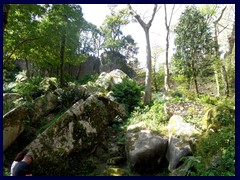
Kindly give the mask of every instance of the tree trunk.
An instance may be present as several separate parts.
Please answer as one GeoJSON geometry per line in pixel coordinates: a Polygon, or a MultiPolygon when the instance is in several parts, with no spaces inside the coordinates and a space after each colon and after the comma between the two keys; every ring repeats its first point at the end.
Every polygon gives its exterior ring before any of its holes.
{"type": "Polygon", "coordinates": [[[165,14],[165,24],[167,32],[166,41],[166,59],[164,69],[164,88],[167,93],[170,89],[169,82],[169,71],[168,64],[169,46],[169,42],[170,26],[172,17],[174,8],[175,8],[175,5],[173,5],[173,6],[169,22],[169,23],[168,25],[167,18],[167,13],[166,4],[164,4],[165,14]]]}
{"type": "Polygon", "coordinates": [[[224,84],[225,89],[225,93],[224,93],[228,98],[229,96],[229,88],[228,77],[226,69],[224,65],[222,67],[222,76],[224,84]]]}
{"type": "Polygon", "coordinates": [[[4,4],[3,20],[3,31],[4,31],[8,22],[8,15],[10,8],[10,4],[4,4]]]}
{"type": "Polygon", "coordinates": [[[151,51],[149,35],[149,28],[145,28],[144,31],[145,31],[146,43],[146,53],[147,63],[146,62],[147,67],[146,72],[145,87],[146,85],[145,90],[144,103],[147,104],[149,104],[150,103],[152,98],[151,83],[152,66],[151,63],[151,51]]]}
{"type": "Polygon", "coordinates": [[[26,68],[26,75],[29,80],[30,77],[29,64],[28,60],[26,59],[25,58],[26,68]]]}
{"type": "Polygon", "coordinates": [[[151,26],[153,20],[157,11],[157,4],[155,4],[154,7],[152,16],[148,23],[145,23],[137,13],[132,9],[131,5],[128,5],[128,6],[130,10],[130,14],[132,14],[133,15],[144,30],[146,39],[146,50],[147,56],[146,54],[147,59],[147,63],[146,61],[147,66],[146,73],[145,86],[145,90],[144,103],[145,105],[150,104],[150,103],[152,99],[151,82],[152,67],[151,64],[151,51],[149,35],[149,30],[151,26]]]}
{"type": "Polygon", "coordinates": [[[199,93],[198,86],[197,79],[195,75],[193,75],[193,78],[195,87],[195,91],[198,96],[199,93]]]}
{"type": "Polygon", "coordinates": [[[220,96],[220,92],[219,79],[217,70],[214,70],[215,75],[216,85],[217,94],[215,95],[220,96]]]}
{"type": "Polygon", "coordinates": [[[66,38],[66,34],[65,29],[62,35],[61,42],[60,58],[60,86],[63,87],[64,87],[64,62],[65,48],[66,38]]]}
{"type": "Polygon", "coordinates": [[[156,75],[156,58],[154,58],[153,67],[153,82],[155,87],[155,91],[158,92],[157,80],[156,75]]]}
{"type": "Polygon", "coordinates": [[[81,64],[80,64],[78,69],[77,78],[78,80],[80,75],[81,69],[81,64]]]}
{"type": "Polygon", "coordinates": [[[196,94],[198,95],[199,93],[197,80],[196,75],[195,64],[193,59],[192,62],[192,67],[193,79],[195,87],[196,94]]]}

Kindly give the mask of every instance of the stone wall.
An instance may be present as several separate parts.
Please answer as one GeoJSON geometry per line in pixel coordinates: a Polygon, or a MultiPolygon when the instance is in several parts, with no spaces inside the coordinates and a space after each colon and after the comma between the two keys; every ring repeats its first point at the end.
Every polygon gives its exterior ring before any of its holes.
{"type": "Polygon", "coordinates": [[[173,115],[179,115],[183,116],[194,115],[204,115],[205,111],[204,110],[204,106],[195,102],[169,102],[164,104],[164,110],[167,116],[168,115],[170,117],[173,115]]]}

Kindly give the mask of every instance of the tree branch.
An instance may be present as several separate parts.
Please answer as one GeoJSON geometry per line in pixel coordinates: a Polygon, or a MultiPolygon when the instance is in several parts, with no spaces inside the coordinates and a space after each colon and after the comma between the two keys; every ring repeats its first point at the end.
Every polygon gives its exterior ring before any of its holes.
{"type": "Polygon", "coordinates": [[[221,14],[220,15],[217,20],[214,21],[214,24],[217,24],[221,19],[225,10],[226,10],[227,6],[225,6],[222,10],[221,14]]]}

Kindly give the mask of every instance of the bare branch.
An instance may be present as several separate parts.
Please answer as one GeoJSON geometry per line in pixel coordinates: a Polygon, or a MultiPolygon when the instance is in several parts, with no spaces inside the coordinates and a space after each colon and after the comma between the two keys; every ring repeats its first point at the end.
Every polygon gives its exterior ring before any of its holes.
{"type": "Polygon", "coordinates": [[[167,26],[170,26],[173,14],[174,9],[175,7],[175,3],[172,8],[171,17],[170,15],[169,25],[167,26]]]}
{"type": "Polygon", "coordinates": [[[220,15],[217,20],[214,21],[214,24],[217,24],[221,19],[225,10],[226,10],[227,6],[225,6],[222,10],[221,14],[220,15]]]}

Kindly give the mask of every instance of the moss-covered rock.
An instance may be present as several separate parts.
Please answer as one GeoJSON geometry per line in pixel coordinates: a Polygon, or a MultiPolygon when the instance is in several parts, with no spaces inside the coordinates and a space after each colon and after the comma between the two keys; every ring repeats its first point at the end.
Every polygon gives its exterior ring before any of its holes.
{"type": "Polygon", "coordinates": [[[31,118],[31,122],[34,123],[39,117],[48,115],[51,111],[53,111],[57,108],[58,104],[58,98],[54,93],[50,92],[46,94],[41,96],[34,100],[33,104],[30,109],[29,107],[29,111],[31,118]]]}
{"type": "Polygon", "coordinates": [[[35,175],[64,175],[73,173],[74,169],[70,170],[72,166],[76,167],[80,166],[83,161],[96,150],[99,145],[103,145],[103,142],[105,142],[107,130],[107,126],[109,122],[110,117],[114,115],[118,115],[117,111],[114,111],[114,108],[107,107],[112,103],[106,103],[101,100],[96,96],[92,95],[84,101],[85,100],[80,100],[77,102],[68,110],[61,116],[56,121],[56,122],[47,129],[41,134],[31,143],[28,145],[27,149],[30,149],[33,153],[35,157],[35,161],[37,165],[35,169],[35,175]],[[74,159],[74,166],[71,162],[70,159],[74,159]],[[109,112],[108,110],[112,110],[114,112],[109,112]]]}

